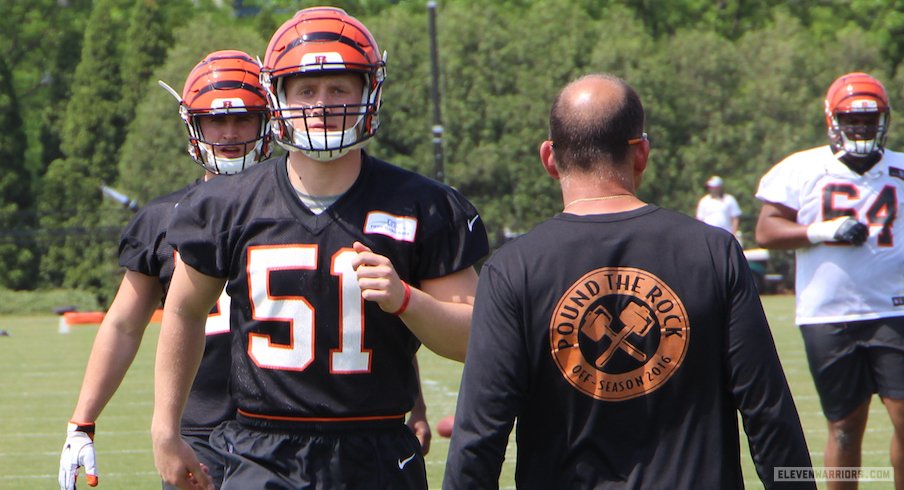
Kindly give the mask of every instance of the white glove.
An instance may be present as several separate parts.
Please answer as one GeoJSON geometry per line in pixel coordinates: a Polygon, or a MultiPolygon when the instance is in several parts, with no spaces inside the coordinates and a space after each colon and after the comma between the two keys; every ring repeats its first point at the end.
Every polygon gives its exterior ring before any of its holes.
{"type": "Polygon", "coordinates": [[[59,475],[58,480],[61,490],[75,490],[79,467],[84,466],[88,485],[92,487],[97,486],[98,480],[95,452],[93,441],[95,429],[95,423],[79,424],[70,421],[68,425],[67,438],[61,454],[59,475]]]}
{"type": "Polygon", "coordinates": [[[848,216],[843,216],[827,221],[814,223],[808,226],[807,231],[807,236],[810,242],[814,244],[830,241],[843,242],[850,243],[856,245],[862,245],[868,236],[869,230],[867,226],[848,216]]]}

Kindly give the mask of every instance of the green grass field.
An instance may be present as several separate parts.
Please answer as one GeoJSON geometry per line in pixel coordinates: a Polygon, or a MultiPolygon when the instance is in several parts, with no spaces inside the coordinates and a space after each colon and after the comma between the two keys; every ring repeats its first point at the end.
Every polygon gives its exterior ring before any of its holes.
{"type": "MultiPolygon", "coordinates": [[[[59,453],[64,440],[66,424],[74,406],[86,361],[97,326],[74,326],[68,334],[58,334],[58,319],[54,316],[2,316],[0,327],[12,335],[0,338],[0,453],[0,488],[7,490],[53,488],[56,484],[59,453]]],[[[124,383],[99,420],[96,442],[101,489],[160,489],[160,483],[154,467],[148,430],[152,411],[154,350],[160,326],[152,324],[148,329],[145,341],[124,383]]],[[[765,296],[764,302],[787,376],[798,406],[815,466],[822,466],[822,451],[825,441],[825,425],[805,361],[800,335],[793,323],[793,296],[765,296]]],[[[462,366],[421,349],[419,359],[430,421],[433,425],[443,416],[453,413],[462,366]]],[[[887,467],[891,427],[881,403],[874,398],[864,446],[863,467],[887,467]]],[[[440,488],[449,441],[435,435],[426,461],[430,488],[440,488]]],[[[514,447],[511,443],[500,483],[501,488],[513,488],[514,447]]],[[[762,488],[745,448],[743,462],[747,488],[762,488]]],[[[861,483],[862,488],[891,488],[891,482],[861,483]]]]}

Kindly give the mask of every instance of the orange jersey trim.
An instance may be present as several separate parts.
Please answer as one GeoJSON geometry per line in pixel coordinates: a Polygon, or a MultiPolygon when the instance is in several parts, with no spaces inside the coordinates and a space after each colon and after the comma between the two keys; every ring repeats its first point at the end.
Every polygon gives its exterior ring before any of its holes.
{"type": "Polygon", "coordinates": [[[381,416],[340,417],[303,417],[281,416],[254,414],[238,409],[238,413],[246,417],[259,419],[304,422],[354,422],[398,419],[403,420],[405,414],[381,416]]]}

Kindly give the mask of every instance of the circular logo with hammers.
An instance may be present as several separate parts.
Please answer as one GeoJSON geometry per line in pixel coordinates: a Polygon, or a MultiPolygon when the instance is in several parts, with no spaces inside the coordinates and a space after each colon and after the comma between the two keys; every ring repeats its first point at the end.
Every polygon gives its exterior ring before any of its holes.
{"type": "Polygon", "coordinates": [[[589,272],[573,284],[559,300],[550,322],[550,345],[552,355],[563,376],[576,388],[588,395],[601,400],[617,401],[630,399],[653,392],[669,379],[682,364],[688,346],[690,326],[683,303],[667,285],[654,275],[636,268],[608,267],[589,272]]]}

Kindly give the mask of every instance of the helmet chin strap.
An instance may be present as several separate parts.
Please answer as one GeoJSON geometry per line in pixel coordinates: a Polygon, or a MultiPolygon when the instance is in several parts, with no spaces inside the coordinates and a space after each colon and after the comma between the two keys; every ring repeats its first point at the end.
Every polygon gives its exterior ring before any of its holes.
{"type": "Polygon", "coordinates": [[[314,160],[322,162],[328,162],[337,160],[350,152],[353,148],[349,147],[345,147],[339,150],[330,150],[320,151],[302,150],[301,153],[314,160]]]}
{"type": "Polygon", "coordinates": [[[363,121],[363,116],[359,116],[355,124],[351,127],[343,131],[312,132],[295,127],[293,131],[293,144],[307,156],[322,162],[335,160],[362,146],[365,142],[358,142],[358,125],[363,121]]]}
{"type": "Polygon", "coordinates": [[[880,147],[866,155],[856,155],[848,152],[842,148],[838,148],[834,143],[832,146],[836,158],[858,174],[863,175],[882,159],[884,151],[880,147]]]}
{"type": "Polygon", "coordinates": [[[210,171],[222,175],[229,175],[238,173],[259,162],[263,144],[263,140],[257,140],[253,148],[243,156],[234,158],[229,158],[217,157],[215,153],[208,144],[199,144],[201,155],[201,159],[204,163],[204,167],[210,171]]]}

